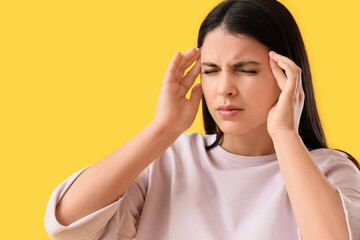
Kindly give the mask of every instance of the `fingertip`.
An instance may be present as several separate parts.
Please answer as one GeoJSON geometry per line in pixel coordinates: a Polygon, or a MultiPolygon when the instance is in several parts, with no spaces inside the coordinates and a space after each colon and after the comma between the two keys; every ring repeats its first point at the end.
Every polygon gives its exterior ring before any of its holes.
{"type": "Polygon", "coordinates": [[[276,61],[272,58],[270,56],[269,63],[271,68],[274,68],[276,65],[276,61]]]}
{"type": "Polygon", "coordinates": [[[270,51],[269,53],[270,59],[271,59],[276,62],[280,59],[279,58],[280,55],[274,51],[270,51]]]}
{"type": "Polygon", "coordinates": [[[198,48],[194,48],[196,52],[197,56],[198,54],[200,58],[201,53],[199,49],[198,48]]]}
{"type": "Polygon", "coordinates": [[[178,51],[176,51],[172,58],[173,59],[177,58],[179,54],[182,54],[178,51]]]}
{"type": "Polygon", "coordinates": [[[176,51],[176,52],[173,56],[172,61],[173,61],[177,62],[179,58],[180,55],[181,57],[181,52],[180,51],[176,51]]]}

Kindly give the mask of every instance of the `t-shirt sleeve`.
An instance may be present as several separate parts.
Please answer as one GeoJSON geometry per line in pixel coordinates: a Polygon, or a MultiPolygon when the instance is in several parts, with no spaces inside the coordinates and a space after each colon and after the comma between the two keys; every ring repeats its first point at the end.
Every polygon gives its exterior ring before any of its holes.
{"type": "Polygon", "coordinates": [[[347,225],[350,236],[350,240],[355,240],[360,239],[360,172],[358,168],[351,161],[344,157],[345,158],[334,158],[329,164],[324,174],[327,178],[330,183],[334,186],[339,193],[346,218],[347,225]]]}
{"type": "Polygon", "coordinates": [[[148,168],[144,169],[128,188],[122,197],[120,197],[114,202],[74,222],[67,226],[61,224],[56,220],[55,211],[56,206],[74,181],[90,166],[89,166],[75,173],[68,178],[55,189],[51,195],[48,203],[45,215],[45,227],[48,234],[55,240],[86,240],[111,239],[122,240],[133,239],[136,234],[137,228],[140,218],[143,205],[145,200],[148,182],[148,168]]]}

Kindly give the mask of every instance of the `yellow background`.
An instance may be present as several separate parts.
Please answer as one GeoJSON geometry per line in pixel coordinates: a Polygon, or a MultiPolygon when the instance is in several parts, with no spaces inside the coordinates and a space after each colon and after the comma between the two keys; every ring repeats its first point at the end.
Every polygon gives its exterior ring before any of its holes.
{"type": "MultiPolygon", "coordinates": [[[[47,202],[55,187],[76,171],[103,158],[141,130],[153,118],[160,84],[168,62],[177,50],[183,52],[196,45],[197,35],[200,24],[207,14],[219,1],[209,0],[195,1],[191,0],[173,1],[164,0],[116,1],[14,1],[0,2],[0,43],[1,159],[1,209],[0,222],[2,239],[50,239],[45,232],[43,221],[47,202]]],[[[330,147],[344,149],[360,160],[360,152],[358,139],[360,135],[359,96],[360,79],[359,74],[360,38],[358,28],[360,21],[358,0],[328,1],[296,0],[282,0],[296,19],[302,32],[309,56],[318,106],[330,147]]],[[[199,114],[189,131],[203,131],[201,118],[199,114]]]]}

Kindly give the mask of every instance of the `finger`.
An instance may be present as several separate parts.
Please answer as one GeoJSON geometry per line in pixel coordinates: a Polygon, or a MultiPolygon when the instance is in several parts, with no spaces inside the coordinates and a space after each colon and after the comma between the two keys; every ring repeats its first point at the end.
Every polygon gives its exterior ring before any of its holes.
{"type": "Polygon", "coordinates": [[[269,51],[271,52],[269,54],[272,59],[274,59],[274,61],[278,62],[279,60],[283,60],[282,61],[287,63],[291,65],[297,66],[291,59],[287,57],[277,53],[273,51],[269,51]]]}
{"type": "Polygon", "coordinates": [[[197,83],[199,84],[197,84],[192,88],[191,95],[189,100],[197,110],[199,107],[199,105],[203,94],[201,86],[201,84],[197,83]]]}
{"type": "Polygon", "coordinates": [[[292,93],[293,94],[295,94],[298,80],[299,76],[297,75],[295,71],[290,64],[279,59],[277,63],[280,68],[284,69],[287,76],[287,79],[286,84],[284,88],[284,91],[288,91],[292,93]]]}
{"type": "Polygon", "coordinates": [[[181,80],[184,75],[185,72],[187,68],[189,68],[193,63],[195,61],[200,58],[200,52],[199,50],[195,50],[191,49],[192,51],[188,50],[191,51],[186,55],[184,54],[181,59],[178,67],[179,71],[178,80],[181,80]]]}
{"type": "Polygon", "coordinates": [[[183,79],[185,71],[194,61],[200,57],[200,51],[195,49],[196,48],[193,48],[189,50],[182,55],[179,63],[177,67],[177,69],[175,77],[178,80],[176,81],[180,81],[183,79]]]}
{"type": "Polygon", "coordinates": [[[200,56],[200,51],[194,48],[191,48],[191,49],[187,51],[183,54],[181,59],[179,63],[179,68],[181,68],[185,70],[200,56]]]}
{"type": "Polygon", "coordinates": [[[184,77],[179,83],[185,87],[187,89],[189,89],[193,84],[197,77],[200,73],[201,67],[200,68],[201,64],[200,66],[201,61],[199,59],[195,64],[191,69],[191,70],[187,72],[187,73],[184,77]]]}
{"type": "Polygon", "coordinates": [[[299,89],[300,87],[300,93],[303,100],[305,98],[305,94],[302,83],[302,77],[300,80],[300,85],[299,89]]]}
{"type": "Polygon", "coordinates": [[[279,88],[283,91],[286,83],[286,79],[287,79],[281,68],[278,66],[277,62],[276,62],[271,58],[269,59],[270,67],[275,78],[278,84],[279,88]]]}
{"type": "MultiPolygon", "coordinates": [[[[290,74],[294,76],[292,76],[295,80],[295,87],[294,91],[297,93],[302,90],[301,75],[301,68],[295,64],[292,60],[284,56],[273,51],[270,51],[269,56],[277,62],[281,61],[287,64],[291,67],[291,71],[289,71],[285,74],[290,74]]],[[[293,87],[292,84],[291,87],[293,87]]]]}
{"type": "Polygon", "coordinates": [[[174,55],[169,63],[164,75],[163,82],[164,83],[176,82],[177,80],[176,76],[178,71],[177,72],[177,67],[180,60],[181,54],[178,50],[174,55]]]}

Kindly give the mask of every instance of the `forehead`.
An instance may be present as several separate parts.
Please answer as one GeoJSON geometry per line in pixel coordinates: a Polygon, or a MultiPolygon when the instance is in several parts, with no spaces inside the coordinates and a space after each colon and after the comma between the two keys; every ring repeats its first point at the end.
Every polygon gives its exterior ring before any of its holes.
{"type": "Polygon", "coordinates": [[[204,40],[203,46],[201,48],[201,62],[208,61],[220,64],[232,63],[239,60],[248,61],[256,61],[261,63],[267,59],[269,50],[266,46],[257,41],[256,39],[244,34],[229,34],[224,31],[221,28],[217,28],[207,34],[204,40]]]}

